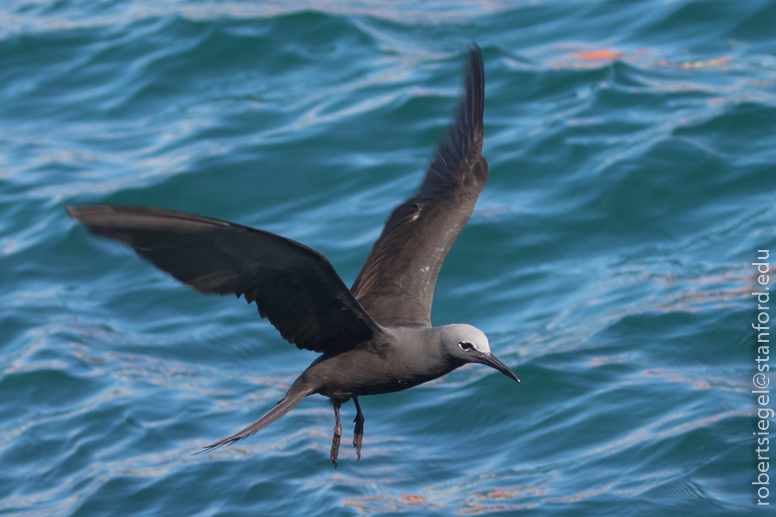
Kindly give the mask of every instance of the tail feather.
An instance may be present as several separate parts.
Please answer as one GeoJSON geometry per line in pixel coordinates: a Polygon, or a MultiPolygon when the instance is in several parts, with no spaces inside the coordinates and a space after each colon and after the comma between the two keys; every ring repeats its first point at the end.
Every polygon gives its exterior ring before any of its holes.
{"type": "Polygon", "coordinates": [[[199,453],[212,451],[223,446],[228,446],[257,432],[277,420],[289,411],[310,393],[305,391],[300,390],[294,393],[289,390],[285,397],[272,409],[255,422],[248,427],[231,436],[206,446],[199,453]]]}

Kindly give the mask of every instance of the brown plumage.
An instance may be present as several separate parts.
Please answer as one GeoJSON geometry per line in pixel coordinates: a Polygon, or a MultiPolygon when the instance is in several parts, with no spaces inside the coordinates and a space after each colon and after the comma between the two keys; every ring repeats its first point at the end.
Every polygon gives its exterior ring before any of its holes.
{"type": "Polygon", "coordinates": [[[351,289],[359,302],[382,325],[420,325],[429,326],[435,283],[442,264],[453,243],[471,215],[488,176],[488,163],[481,155],[483,141],[484,71],[479,48],[469,53],[464,75],[465,95],[457,108],[456,119],[438,148],[417,194],[396,208],[386,222],[383,232],[373,247],[351,289]]]}
{"type": "Polygon", "coordinates": [[[471,214],[488,176],[488,164],[482,156],[484,95],[484,68],[479,47],[470,50],[464,74],[465,93],[458,106],[456,117],[429,166],[418,193],[393,211],[350,291],[323,255],[297,242],[271,233],[202,216],[154,208],[110,206],[105,205],[68,207],[68,215],[82,222],[90,232],[133,247],[137,254],[180,281],[203,293],[234,294],[256,304],[262,318],[266,317],[290,343],[322,354],[301,374],[278,405],[243,431],[205,447],[209,450],[241,440],[278,419],[309,394],[321,394],[333,400],[336,422],[330,457],[336,466],[341,434],[339,406],[353,398],[357,411],[353,444],[360,459],[364,420],[358,397],[403,390],[441,376],[464,364],[475,362],[490,366],[519,382],[516,376],[491,353],[486,335],[468,324],[431,328],[430,317],[436,279],[446,255],[471,214]]]}

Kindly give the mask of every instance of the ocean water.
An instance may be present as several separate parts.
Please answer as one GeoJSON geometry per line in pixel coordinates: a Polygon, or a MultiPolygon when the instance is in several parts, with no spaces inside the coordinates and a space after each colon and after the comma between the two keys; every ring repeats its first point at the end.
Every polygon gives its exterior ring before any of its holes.
{"type": "Polygon", "coordinates": [[[0,515],[292,516],[426,515],[755,515],[758,500],[776,505],[776,484],[752,485],[759,473],[754,432],[773,419],[760,417],[753,384],[758,365],[768,364],[751,323],[775,313],[757,309],[757,262],[776,263],[776,0],[498,1],[432,2],[4,0],[0,13],[0,515]],[[280,233],[325,253],[347,284],[352,282],[391,209],[414,192],[460,93],[460,72],[469,43],[482,47],[486,76],[485,145],[491,174],[473,216],[449,254],[436,287],[433,324],[468,322],[486,331],[494,351],[523,381],[519,386],[485,366],[469,366],[413,390],[361,399],[367,423],[361,461],[351,447],[353,403],[343,406],[344,441],[336,471],[328,459],[334,415],[326,399],[311,396],[274,424],[235,446],[194,456],[201,447],[240,430],[268,410],[316,355],[291,346],[243,300],[201,296],[158,271],[126,249],[90,236],[64,214],[69,204],[104,203],[158,206],[207,215],[280,233]]]}

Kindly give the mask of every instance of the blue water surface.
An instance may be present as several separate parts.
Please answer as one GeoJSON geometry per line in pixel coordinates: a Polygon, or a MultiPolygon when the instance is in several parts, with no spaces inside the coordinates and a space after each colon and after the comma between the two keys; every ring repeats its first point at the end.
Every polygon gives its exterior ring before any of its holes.
{"type": "MultiPolygon", "coordinates": [[[[0,10],[0,515],[297,516],[411,515],[726,516],[757,512],[756,410],[752,379],[757,370],[755,267],[759,249],[776,253],[776,1],[384,1],[4,0],[0,10]],[[207,215],[280,233],[325,253],[347,284],[352,283],[391,209],[415,191],[436,143],[453,117],[467,45],[475,40],[483,50],[486,78],[485,145],[491,174],[474,214],[447,258],[436,287],[433,324],[467,322],[487,332],[493,351],[523,379],[520,387],[492,369],[471,365],[413,390],[362,399],[367,428],[360,462],[349,444],[354,407],[343,406],[345,432],[338,470],[328,461],[333,413],[325,398],[310,397],[281,419],[248,440],[210,454],[192,455],[201,447],[242,429],[271,407],[317,354],[296,349],[241,299],[200,296],[113,243],[91,237],[64,213],[69,204],[104,203],[158,206],[207,215]]],[[[767,501],[776,506],[776,485],[767,501]]]]}

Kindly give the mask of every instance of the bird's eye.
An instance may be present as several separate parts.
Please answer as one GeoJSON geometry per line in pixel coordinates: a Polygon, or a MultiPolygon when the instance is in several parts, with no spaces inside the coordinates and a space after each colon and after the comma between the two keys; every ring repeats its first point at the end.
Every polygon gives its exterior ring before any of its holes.
{"type": "Polygon", "coordinates": [[[469,351],[475,348],[473,344],[469,342],[460,342],[459,345],[463,350],[468,351],[469,351]]]}

